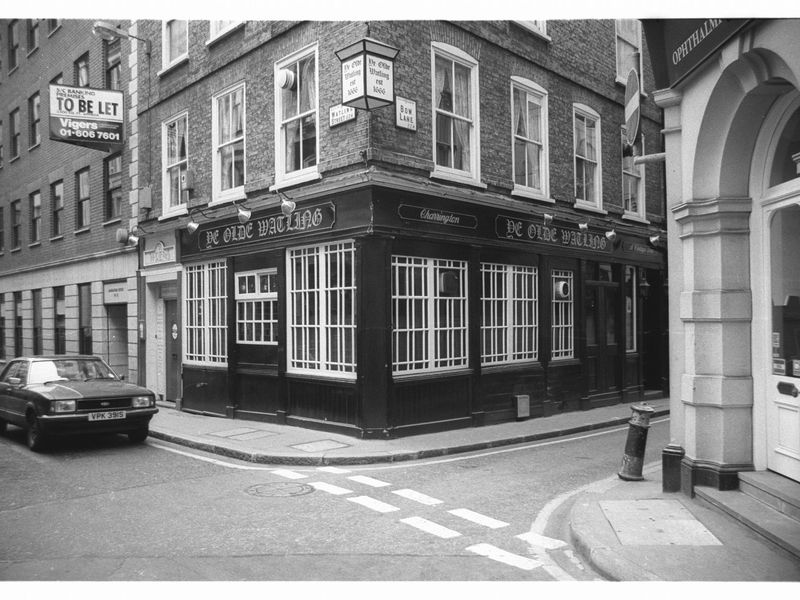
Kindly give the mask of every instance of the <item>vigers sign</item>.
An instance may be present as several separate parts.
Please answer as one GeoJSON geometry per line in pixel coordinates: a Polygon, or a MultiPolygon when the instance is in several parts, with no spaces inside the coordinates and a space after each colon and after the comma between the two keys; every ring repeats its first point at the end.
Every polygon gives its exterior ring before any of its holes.
{"type": "Polygon", "coordinates": [[[124,142],[124,100],[122,91],[108,90],[58,85],[49,85],[49,110],[50,139],[100,150],[111,151],[122,150],[124,142]]]}

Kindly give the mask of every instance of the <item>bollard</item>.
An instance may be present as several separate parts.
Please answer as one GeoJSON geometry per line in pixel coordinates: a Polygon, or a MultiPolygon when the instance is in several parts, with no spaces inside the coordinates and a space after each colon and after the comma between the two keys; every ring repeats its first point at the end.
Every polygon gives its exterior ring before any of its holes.
{"type": "Polygon", "coordinates": [[[621,468],[618,475],[621,479],[628,481],[639,481],[643,479],[642,475],[643,461],[650,418],[655,409],[643,403],[644,404],[631,406],[633,413],[628,425],[630,425],[621,468]]]}

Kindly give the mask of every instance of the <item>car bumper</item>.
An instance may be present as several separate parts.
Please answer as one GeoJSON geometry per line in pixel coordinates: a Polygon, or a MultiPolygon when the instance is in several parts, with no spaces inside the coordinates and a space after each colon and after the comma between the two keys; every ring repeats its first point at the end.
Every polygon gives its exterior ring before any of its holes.
{"type": "Polygon", "coordinates": [[[51,436],[99,433],[113,433],[126,432],[147,428],[151,419],[158,411],[157,407],[145,409],[125,409],[126,418],[97,421],[88,421],[88,414],[44,415],[39,417],[39,422],[42,433],[51,436]]]}

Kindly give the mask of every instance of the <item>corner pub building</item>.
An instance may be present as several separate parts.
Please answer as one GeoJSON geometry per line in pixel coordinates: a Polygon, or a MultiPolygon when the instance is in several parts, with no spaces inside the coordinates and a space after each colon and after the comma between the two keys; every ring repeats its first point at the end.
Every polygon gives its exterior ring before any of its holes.
{"type": "MultiPolygon", "coordinates": [[[[366,438],[395,437],[642,400],[646,388],[661,391],[666,371],[665,324],[664,187],[661,166],[634,165],[623,144],[625,76],[635,67],[645,84],[652,79],[638,21],[282,23],[278,22],[184,23],[185,47],[171,48],[174,23],[139,21],[137,37],[171,42],[153,43],[154,71],[162,62],[149,105],[152,148],[163,156],[161,173],[139,173],[152,187],[152,208],[140,214],[140,314],[144,315],[140,356],[148,385],[187,411],[330,430],[366,438]],[[367,111],[343,108],[341,66],[335,52],[365,37],[399,49],[393,68],[394,105],[367,111]],[[575,52],[585,58],[580,68],[568,61],[575,52]],[[159,51],[179,58],[170,64],[159,51]]],[[[635,153],[646,154],[660,150],[660,111],[642,94],[642,132],[635,153]]]]}

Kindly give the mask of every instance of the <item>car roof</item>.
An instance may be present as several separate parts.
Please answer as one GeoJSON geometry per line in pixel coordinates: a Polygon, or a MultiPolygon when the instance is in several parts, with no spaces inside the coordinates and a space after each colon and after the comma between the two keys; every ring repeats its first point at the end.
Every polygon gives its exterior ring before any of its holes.
{"type": "Polygon", "coordinates": [[[25,360],[29,361],[52,360],[63,360],[86,359],[101,359],[101,357],[94,355],[72,354],[60,354],[56,355],[47,355],[25,356],[21,356],[8,360],[25,360]]]}

